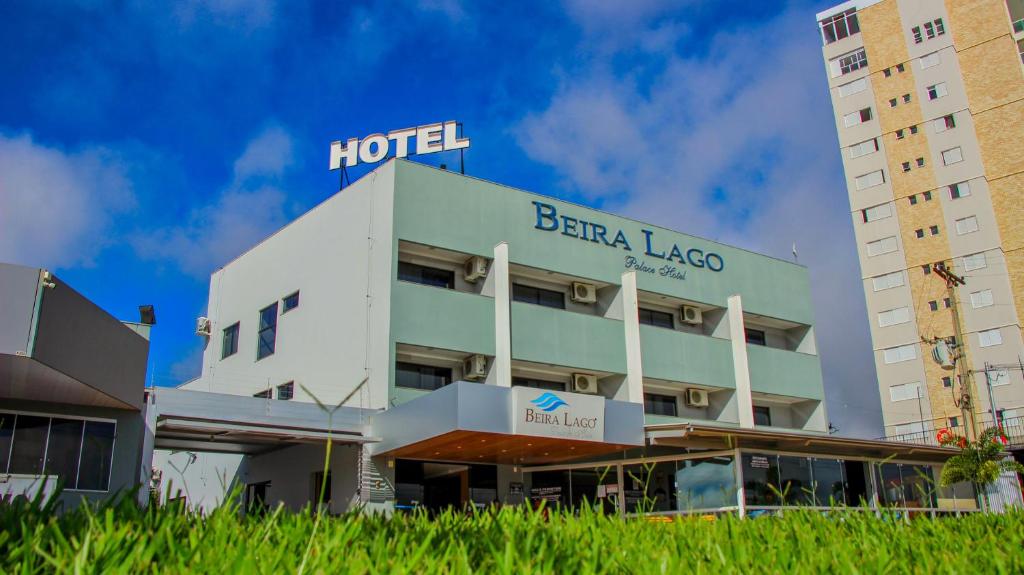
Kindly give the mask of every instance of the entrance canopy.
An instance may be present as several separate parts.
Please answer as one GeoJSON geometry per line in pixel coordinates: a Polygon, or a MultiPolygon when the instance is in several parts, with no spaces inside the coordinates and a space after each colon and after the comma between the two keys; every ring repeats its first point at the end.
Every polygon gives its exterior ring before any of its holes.
{"type": "Polygon", "coordinates": [[[468,382],[456,382],[417,399],[371,416],[371,434],[384,439],[372,447],[373,454],[412,459],[482,463],[529,464],[564,461],[613,452],[644,444],[643,405],[606,399],[600,396],[550,391],[526,387],[509,388],[468,382]]]}

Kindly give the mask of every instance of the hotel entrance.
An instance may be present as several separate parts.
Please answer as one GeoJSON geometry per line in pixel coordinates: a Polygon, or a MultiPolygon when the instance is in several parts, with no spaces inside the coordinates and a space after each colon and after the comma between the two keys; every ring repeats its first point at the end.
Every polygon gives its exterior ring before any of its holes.
{"type": "Polygon", "coordinates": [[[401,459],[395,459],[395,488],[396,508],[406,510],[422,508],[434,513],[450,508],[462,509],[472,506],[479,508],[498,503],[498,469],[497,465],[452,463],[401,459]]]}

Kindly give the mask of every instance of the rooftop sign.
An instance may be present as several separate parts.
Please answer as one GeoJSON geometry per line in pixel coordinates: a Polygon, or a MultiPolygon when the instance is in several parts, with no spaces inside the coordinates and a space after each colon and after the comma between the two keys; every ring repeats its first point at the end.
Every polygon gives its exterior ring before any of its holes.
{"type": "Polygon", "coordinates": [[[413,153],[418,155],[470,148],[470,139],[457,137],[457,121],[446,121],[417,127],[394,130],[386,134],[373,134],[362,139],[350,137],[344,144],[340,141],[332,142],[330,148],[330,170],[354,166],[360,163],[376,163],[386,158],[391,151],[392,141],[394,145],[394,158],[404,158],[410,154],[410,140],[415,140],[415,149],[413,153]]]}

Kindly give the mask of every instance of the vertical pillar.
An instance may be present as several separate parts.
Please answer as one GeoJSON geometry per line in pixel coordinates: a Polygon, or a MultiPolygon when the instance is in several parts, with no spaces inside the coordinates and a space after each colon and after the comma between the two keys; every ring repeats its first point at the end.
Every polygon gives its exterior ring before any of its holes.
{"type": "Polygon", "coordinates": [[[738,421],[741,428],[754,428],[754,423],[749,368],[742,304],[740,295],[731,295],[727,301],[728,317],[734,369],[738,414],[738,421]]]}
{"type": "Polygon", "coordinates": [[[499,386],[511,387],[511,336],[510,303],[511,291],[510,287],[508,243],[502,242],[495,246],[491,272],[494,276],[495,334],[495,356],[492,368],[494,375],[494,383],[499,386]]]}
{"type": "Polygon", "coordinates": [[[622,274],[621,284],[625,335],[627,397],[629,402],[643,403],[643,382],[640,329],[638,314],[638,301],[636,275],[635,271],[630,271],[622,274]]]}
{"type": "Polygon", "coordinates": [[[737,510],[738,518],[743,519],[746,515],[745,488],[743,482],[742,462],[741,451],[738,449],[734,451],[734,473],[736,485],[737,510]]]}

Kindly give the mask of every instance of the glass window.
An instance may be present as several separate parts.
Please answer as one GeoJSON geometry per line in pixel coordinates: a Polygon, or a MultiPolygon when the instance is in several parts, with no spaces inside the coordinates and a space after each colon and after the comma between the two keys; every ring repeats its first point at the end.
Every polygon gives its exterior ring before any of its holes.
{"type": "Polygon", "coordinates": [[[764,330],[749,328],[745,328],[745,335],[746,343],[755,345],[766,346],[766,334],[764,330]]]}
{"type": "Polygon", "coordinates": [[[877,137],[857,144],[850,147],[850,155],[851,159],[861,157],[878,151],[877,137]]]}
{"type": "Polygon", "coordinates": [[[905,285],[905,279],[902,271],[899,271],[872,278],[873,287],[874,291],[880,291],[905,285]]]}
{"type": "Polygon", "coordinates": [[[989,289],[988,289],[970,293],[970,298],[971,304],[973,308],[977,308],[988,307],[994,305],[994,300],[992,291],[989,289]]]}
{"type": "Polygon", "coordinates": [[[810,461],[808,457],[778,456],[780,487],[782,498],[786,505],[814,505],[813,494],[814,493],[810,461]]]}
{"type": "Polygon", "coordinates": [[[758,426],[772,426],[770,408],[766,406],[753,406],[754,424],[758,426]]]}
{"type": "Polygon", "coordinates": [[[298,307],[299,303],[299,291],[297,291],[283,298],[282,303],[282,313],[285,313],[289,311],[298,307]]]}
{"type": "Polygon", "coordinates": [[[272,395],[272,391],[270,389],[266,389],[253,394],[253,397],[258,398],[266,399],[270,399],[272,395]]]}
{"type": "Polygon", "coordinates": [[[935,507],[936,483],[932,474],[932,469],[928,466],[900,464],[901,481],[903,488],[903,499],[907,508],[928,508],[935,507]]]}
{"type": "Polygon", "coordinates": [[[844,75],[860,69],[865,68],[868,64],[865,49],[861,49],[855,52],[839,58],[838,60],[838,64],[840,75],[844,75]]]}
{"type": "Polygon", "coordinates": [[[933,39],[935,36],[935,29],[934,24],[930,22],[923,23],[923,25],[927,39],[933,39]]]}
{"type": "Polygon", "coordinates": [[[642,308],[639,308],[639,323],[652,326],[674,329],[674,314],[666,312],[642,308]]]}
{"type": "Polygon", "coordinates": [[[277,386],[277,400],[291,400],[294,396],[294,382],[287,382],[287,383],[277,386]]]}
{"type": "Polygon", "coordinates": [[[913,27],[911,31],[912,31],[913,39],[915,43],[919,43],[923,42],[923,39],[920,27],[913,27]]]}
{"type": "Polygon", "coordinates": [[[448,368],[416,364],[399,361],[396,365],[395,386],[401,387],[432,391],[452,383],[452,369],[448,368]]]}
{"type": "Polygon", "coordinates": [[[955,221],[957,231],[958,235],[962,235],[978,231],[978,224],[975,216],[970,216],[968,217],[959,219],[955,221]]]}
{"type": "Polygon", "coordinates": [[[46,454],[45,474],[50,475],[55,475],[62,481],[65,488],[75,489],[77,485],[77,477],[84,422],[82,420],[53,418],[51,422],[49,441],[46,454]]]}
{"type": "Polygon", "coordinates": [[[557,391],[565,391],[566,384],[562,382],[550,381],[519,377],[512,377],[512,386],[518,386],[557,391]]]}
{"type": "Polygon", "coordinates": [[[979,347],[990,347],[1003,344],[1000,328],[997,328],[978,332],[979,340],[979,347]]]}
{"type": "Polygon", "coordinates": [[[886,327],[906,323],[910,321],[909,307],[903,307],[886,310],[878,314],[878,321],[879,327],[886,327]]]}
{"type": "Polygon", "coordinates": [[[16,415],[12,413],[8,413],[0,412],[0,473],[8,473],[8,462],[11,449],[12,439],[15,423],[16,415]]]}
{"type": "Polygon", "coordinates": [[[676,466],[675,462],[664,462],[666,463],[629,465],[623,467],[624,477],[624,502],[627,513],[636,512],[642,509],[655,512],[672,510],[677,508],[676,494],[677,490],[675,478],[676,466]]]}
{"type": "Polygon", "coordinates": [[[440,269],[407,262],[399,262],[398,269],[398,280],[426,285],[450,289],[454,289],[455,285],[455,276],[454,271],[450,270],[440,269]]]}
{"type": "Polygon", "coordinates": [[[862,216],[865,223],[887,218],[892,216],[892,204],[887,203],[862,210],[862,216]]]}
{"type": "Polygon", "coordinates": [[[948,93],[947,87],[945,83],[939,83],[934,85],[926,87],[927,94],[929,100],[934,100],[946,96],[948,93]]]}
{"type": "Polygon", "coordinates": [[[13,440],[13,446],[11,450],[9,472],[11,473],[37,475],[42,473],[49,425],[49,418],[22,414],[17,417],[13,440]]]}
{"type": "Polygon", "coordinates": [[[963,161],[962,149],[960,147],[956,147],[942,152],[942,156],[944,165],[949,165],[961,162],[963,161]]]}
{"type": "Polygon", "coordinates": [[[956,199],[972,195],[971,194],[970,186],[968,182],[962,182],[949,186],[949,193],[951,199],[956,199]]]}
{"type": "Polygon", "coordinates": [[[941,35],[945,33],[944,24],[943,20],[941,18],[934,20],[935,29],[937,35],[941,35]]]}
{"type": "Polygon", "coordinates": [[[712,509],[737,505],[735,468],[733,457],[722,457],[679,461],[675,475],[677,505],[680,510],[712,509]]]}
{"type": "Polygon", "coordinates": [[[820,21],[822,33],[825,44],[829,44],[859,32],[859,25],[857,20],[856,9],[854,8],[820,21]]]}
{"type": "Polygon", "coordinates": [[[678,416],[677,403],[677,398],[671,395],[667,395],[644,393],[644,410],[646,414],[669,416],[678,416]]]}
{"type": "Polygon", "coordinates": [[[258,360],[273,354],[276,347],[276,335],[278,303],[274,303],[260,311],[259,318],[257,360],[258,360]]]}
{"type": "Polygon", "coordinates": [[[814,504],[818,506],[840,506],[846,501],[846,487],[842,460],[811,458],[811,468],[813,480],[813,488],[814,504]]]}
{"type": "Polygon", "coordinates": [[[565,309],[564,293],[559,291],[550,290],[519,284],[513,284],[513,300],[518,302],[529,303],[542,306],[560,309],[565,309]]]}
{"type": "Polygon", "coordinates": [[[742,465],[742,475],[744,483],[746,505],[763,506],[775,506],[782,505],[781,492],[779,485],[779,474],[778,459],[776,455],[748,454],[741,455],[742,465]]]}
{"type": "Polygon", "coordinates": [[[869,257],[894,252],[898,249],[898,244],[895,236],[888,237],[867,243],[867,254],[869,257]]]}
{"type": "Polygon", "coordinates": [[[897,363],[912,360],[916,358],[916,344],[910,344],[891,348],[883,350],[884,363],[888,364],[897,363]]]}
{"type": "Polygon", "coordinates": [[[920,382],[914,382],[891,386],[889,387],[891,401],[893,402],[919,398],[921,396],[920,391],[920,382]]]}
{"type": "Polygon", "coordinates": [[[107,491],[109,484],[109,479],[113,454],[116,427],[113,422],[86,421],[84,427],[84,436],[82,444],[81,460],[77,488],[83,490],[107,491]]]}
{"type": "Polygon", "coordinates": [[[900,472],[899,465],[894,463],[875,464],[876,480],[879,490],[879,503],[884,506],[903,506],[903,501],[904,491],[900,472]]]}
{"type": "Polygon", "coordinates": [[[855,185],[857,190],[863,190],[884,183],[885,180],[883,171],[879,170],[873,172],[855,177],[855,185]]]}
{"type": "Polygon", "coordinates": [[[973,271],[987,267],[986,257],[984,252],[974,254],[963,257],[963,263],[964,271],[973,271]]]}
{"type": "Polygon", "coordinates": [[[240,323],[236,322],[223,330],[222,341],[222,359],[228,357],[237,353],[238,347],[238,340],[240,323]]]}

